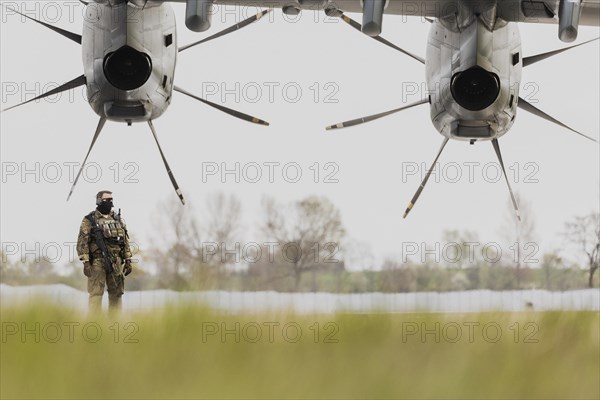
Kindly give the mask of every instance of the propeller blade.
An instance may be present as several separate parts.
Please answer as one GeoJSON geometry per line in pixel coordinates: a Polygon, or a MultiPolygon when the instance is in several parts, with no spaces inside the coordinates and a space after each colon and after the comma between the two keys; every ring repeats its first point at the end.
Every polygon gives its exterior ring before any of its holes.
{"type": "MultiPolygon", "coordinates": [[[[386,45],[416,60],[425,65],[425,60],[421,57],[413,54],[399,47],[378,35],[379,36],[369,36],[377,41],[386,45]]],[[[349,25],[362,33],[361,24],[355,21],[349,17],[344,14],[339,17],[349,25]]]]}
{"type": "Polygon", "coordinates": [[[579,44],[574,45],[560,49],[536,55],[523,58],[523,67],[526,67],[540,61],[576,47],[595,41],[600,39],[600,38],[595,38],[579,44]]]}
{"type": "Polygon", "coordinates": [[[183,195],[167,161],[165,156],[159,143],[155,129],[151,120],[147,120],[149,125],[156,143],[158,147],[161,157],[168,174],[170,180],[175,190],[183,205],[185,205],[185,201],[183,195]]]}
{"type": "Polygon", "coordinates": [[[260,125],[269,126],[269,123],[265,121],[260,119],[243,113],[209,101],[196,96],[182,89],[177,86],[174,86],[174,90],[202,102],[206,104],[230,115],[248,122],[255,123],[260,125]]]}
{"type": "Polygon", "coordinates": [[[598,140],[579,132],[557,120],[551,116],[542,111],[526,101],[523,98],[519,97],[518,106],[520,108],[535,115],[555,124],[556,124],[569,130],[594,142],[598,143],[598,140]]]}
{"type": "Polygon", "coordinates": [[[515,210],[516,216],[519,222],[521,222],[521,219],[518,206],[514,195],[506,172],[501,153],[499,146],[499,143],[497,139],[493,139],[492,142],[495,151],[503,172],[510,194],[514,210],[515,210]]]}
{"type": "Polygon", "coordinates": [[[428,103],[430,99],[424,99],[417,102],[395,109],[377,114],[356,119],[336,124],[326,127],[326,130],[340,129],[357,125],[364,123],[370,122],[377,119],[396,113],[403,110],[411,108],[415,106],[428,103]]]}
{"type": "Polygon", "coordinates": [[[84,75],[82,75],[58,87],[29,100],[13,106],[4,109],[0,111],[0,112],[4,112],[9,110],[31,102],[40,99],[65,91],[81,86],[86,85],[86,79],[84,75]]]}
{"type": "Polygon", "coordinates": [[[84,167],[94,145],[98,137],[106,122],[106,118],[101,117],[98,124],[90,146],[82,164],[71,188],[66,201],[70,201],[69,200],[72,194],[84,167]]]}
{"type": "Polygon", "coordinates": [[[426,184],[445,146],[449,140],[449,138],[445,137],[441,146],[433,162],[431,167],[428,171],[420,186],[408,205],[403,216],[405,219],[415,204],[426,184]]]}
{"type": "Polygon", "coordinates": [[[18,11],[11,7],[6,6],[7,9],[44,26],[65,37],[81,45],[82,36],[60,28],[54,26],[38,20],[28,16],[18,11]]]}
{"type": "Polygon", "coordinates": [[[213,35],[199,41],[181,47],[177,50],[180,52],[200,44],[205,43],[214,39],[221,37],[245,27],[258,20],[271,11],[271,9],[267,9],[262,11],[251,17],[230,27],[223,30],[213,35]]]}

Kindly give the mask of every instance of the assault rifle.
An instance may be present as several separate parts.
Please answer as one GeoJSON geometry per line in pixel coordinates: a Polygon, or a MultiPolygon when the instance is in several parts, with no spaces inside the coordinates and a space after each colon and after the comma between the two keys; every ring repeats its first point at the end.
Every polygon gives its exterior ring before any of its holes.
{"type": "Polygon", "coordinates": [[[109,250],[105,242],[103,237],[102,230],[97,222],[93,212],[85,216],[90,222],[92,226],[91,234],[94,238],[95,242],[97,246],[101,252],[104,263],[105,269],[108,275],[113,273],[113,265],[115,261],[112,254],[109,250]]]}

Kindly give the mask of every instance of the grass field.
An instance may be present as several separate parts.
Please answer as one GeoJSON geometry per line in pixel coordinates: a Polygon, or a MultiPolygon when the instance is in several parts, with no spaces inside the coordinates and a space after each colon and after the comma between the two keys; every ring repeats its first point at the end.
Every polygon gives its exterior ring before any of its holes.
{"type": "Polygon", "coordinates": [[[591,312],[448,314],[347,314],[310,316],[289,314],[249,315],[226,315],[202,308],[166,308],[150,313],[124,315],[115,320],[104,317],[94,318],[63,309],[36,304],[24,307],[1,309],[2,333],[0,375],[0,394],[2,398],[296,398],[553,398],[600,398],[600,322],[598,314],[591,312]]]}

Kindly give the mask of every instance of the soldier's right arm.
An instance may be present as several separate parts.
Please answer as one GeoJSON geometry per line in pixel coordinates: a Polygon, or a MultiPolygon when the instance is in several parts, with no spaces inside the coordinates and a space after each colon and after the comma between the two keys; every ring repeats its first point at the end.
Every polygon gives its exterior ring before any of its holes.
{"type": "Polygon", "coordinates": [[[80,226],[77,244],[77,251],[79,259],[84,262],[89,261],[89,244],[91,228],[91,222],[86,218],[84,218],[80,226]]]}

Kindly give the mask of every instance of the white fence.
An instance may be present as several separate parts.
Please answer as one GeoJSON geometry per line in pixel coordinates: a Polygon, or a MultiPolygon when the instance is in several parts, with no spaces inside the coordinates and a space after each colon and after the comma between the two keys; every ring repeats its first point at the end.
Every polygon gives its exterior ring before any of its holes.
{"type": "MultiPolygon", "coordinates": [[[[393,294],[383,293],[342,294],[322,293],[235,292],[214,291],[198,292],[178,292],[167,290],[128,292],[124,295],[123,302],[124,309],[128,311],[145,310],[163,306],[169,304],[202,304],[225,311],[292,311],[302,313],[369,312],[461,312],[513,311],[583,310],[600,311],[600,289],[585,289],[562,292],[551,292],[543,290],[497,291],[482,290],[438,293],[434,292],[402,293],[393,294]]],[[[62,285],[46,285],[14,287],[0,284],[0,304],[4,307],[42,298],[47,302],[70,307],[85,309],[87,305],[87,293],[62,285]]]]}

